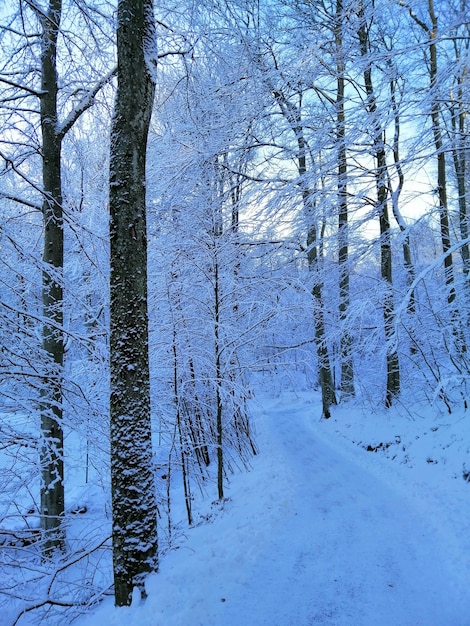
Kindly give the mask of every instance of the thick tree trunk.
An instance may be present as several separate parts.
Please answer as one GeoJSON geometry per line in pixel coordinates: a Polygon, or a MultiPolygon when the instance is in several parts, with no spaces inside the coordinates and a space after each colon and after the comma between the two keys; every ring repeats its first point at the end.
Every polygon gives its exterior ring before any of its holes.
{"type": "Polygon", "coordinates": [[[42,287],[43,319],[43,346],[49,370],[43,384],[41,398],[41,423],[42,439],[40,454],[42,477],[40,495],[40,515],[44,554],[48,555],[56,549],[64,550],[65,532],[61,523],[64,513],[64,482],[62,404],[62,375],[64,352],[63,319],[63,277],[64,243],[61,175],[61,139],[58,133],[57,98],[58,84],[56,63],[57,57],[57,44],[62,8],[62,0],[51,0],[47,16],[42,14],[43,35],[41,65],[42,74],[40,108],[42,139],[43,188],[44,194],[43,206],[44,236],[42,287]]]}
{"type": "Polygon", "coordinates": [[[129,605],[135,585],[144,591],[144,576],[157,568],[157,514],[152,467],[152,454],[148,344],[146,204],[146,146],[155,88],[152,75],[152,46],[155,38],[152,0],[120,0],[118,6],[117,48],[118,52],[118,86],[112,125],[110,167],[110,238],[111,242],[110,315],[111,328],[110,345],[111,394],[110,401],[111,451],[111,479],[113,522],[113,553],[115,600],[117,606],[129,605]]]}

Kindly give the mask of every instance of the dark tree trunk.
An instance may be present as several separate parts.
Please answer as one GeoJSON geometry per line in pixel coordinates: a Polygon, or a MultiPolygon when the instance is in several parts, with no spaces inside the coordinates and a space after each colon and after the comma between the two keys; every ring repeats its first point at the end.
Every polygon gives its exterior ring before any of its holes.
{"type": "Polygon", "coordinates": [[[221,357],[220,334],[220,304],[219,281],[219,261],[216,249],[214,261],[214,312],[215,316],[214,323],[214,344],[216,372],[216,420],[217,442],[217,477],[218,499],[222,501],[224,497],[224,487],[223,483],[224,473],[224,461],[223,448],[224,438],[223,425],[222,374],[221,357]]]}
{"type": "MultiPolygon", "coordinates": [[[[322,292],[323,294],[323,285],[320,278],[319,263],[318,240],[315,226],[311,225],[308,232],[307,240],[308,254],[307,252],[309,270],[313,272],[314,278],[314,285],[312,289],[312,293],[314,300],[314,328],[316,343],[319,373],[319,378],[322,396],[322,403],[323,417],[330,418],[331,414],[330,407],[337,404],[327,344],[326,342],[325,323],[322,292]]],[[[309,205],[309,200],[304,197],[304,201],[309,205]]]]}
{"type": "MultiPolygon", "coordinates": [[[[467,182],[467,155],[470,151],[468,134],[466,132],[466,124],[467,110],[464,89],[467,69],[461,58],[461,53],[456,40],[453,41],[456,61],[464,66],[458,72],[456,79],[456,99],[452,98],[452,104],[450,109],[452,134],[452,154],[455,174],[457,181],[457,185],[459,209],[459,226],[461,239],[465,242],[460,249],[466,288],[469,289],[470,269],[470,247],[467,241],[469,236],[469,223],[467,201],[467,190],[469,186],[467,182]]],[[[468,54],[470,48],[469,37],[465,46],[464,52],[468,54]]]]}
{"type": "Polygon", "coordinates": [[[440,233],[443,252],[445,256],[444,260],[445,278],[447,290],[447,303],[453,307],[452,316],[454,324],[454,334],[460,336],[460,324],[458,312],[454,304],[456,297],[453,261],[452,253],[448,251],[451,247],[448,207],[446,170],[446,157],[443,142],[440,118],[441,110],[438,91],[439,84],[437,48],[438,26],[438,20],[434,8],[434,0],[428,0],[428,15],[431,23],[430,27],[414,13],[413,9],[409,8],[410,16],[426,34],[429,40],[429,72],[431,99],[431,115],[432,129],[437,161],[437,191],[439,203],[440,233]]]}
{"type": "Polygon", "coordinates": [[[42,477],[40,495],[40,514],[44,551],[46,556],[56,549],[63,550],[65,546],[65,532],[61,523],[64,513],[64,478],[62,408],[62,375],[64,352],[63,319],[63,278],[64,244],[61,174],[61,138],[58,132],[57,100],[58,84],[56,63],[57,59],[57,45],[62,7],[62,0],[51,0],[47,15],[40,14],[43,28],[41,66],[42,74],[40,108],[42,139],[43,188],[44,196],[43,204],[44,238],[42,286],[43,320],[43,347],[47,362],[48,372],[44,379],[41,396],[41,422],[42,440],[40,455],[42,477]]]}
{"type": "Polygon", "coordinates": [[[115,600],[117,606],[129,605],[135,585],[144,591],[144,576],[157,568],[157,514],[152,467],[152,455],[148,339],[146,207],[146,148],[155,88],[152,72],[152,45],[156,39],[152,0],[119,0],[118,7],[117,49],[118,53],[118,85],[111,133],[110,179],[110,239],[111,243],[110,312],[111,329],[110,348],[111,395],[110,400],[111,450],[111,478],[113,521],[113,553],[115,600]]]}
{"type": "MultiPolygon", "coordinates": [[[[414,266],[412,260],[410,240],[410,236],[407,232],[407,226],[401,215],[399,207],[399,200],[404,184],[404,173],[401,165],[400,152],[400,133],[401,125],[398,105],[396,99],[396,80],[390,79],[390,91],[394,120],[393,152],[395,169],[398,177],[398,183],[396,189],[392,191],[391,181],[389,181],[389,185],[392,197],[392,210],[396,221],[404,238],[402,246],[404,265],[406,271],[407,281],[407,286],[410,287],[414,281],[415,275],[414,266]]],[[[407,308],[410,314],[414,314],[416,307],[414,290],[410,295],[407,308]]],[[[412,352],[416,349],[414,345],[411,346],[412,352]]]]}
{"type": "MultiPolygon", "coordinates": [[[[392,404],[393,398],[400,393],[400,371],[398,353],[394,341],[394,313],[393,290],[392,257],[390,234],[390,222],[388,208],[388,177],[385,148],[384,134],[377,119],[377,104],[373,84],[371,64],[369,60],[366,65],[363,72],[365,89],[367,98],[366,103],[367,112],[373,121],[374,136],[373,141],[373,152],[376,163],[375,178],[377,194],[377,200],[376,204],[380,228],[381,274],[385,287],[382,306],[386,346],[387,381],[385,405],[389,408],[392,404]]],[[[369,34],[362,3],[359,14],[360,22],[358,34],[362,57],[366,58],[370,55],[369,34]]]]}
{"type": "Polygon", "coordinates": [[[336,129],[338,161],[337,169],[338,221],[338,239],[339,287],[339,312],[342,325],[340,341],[341,374],[340,385],[341,391],[345,398],[354,396],[354,374],[352,350],[352,336],[346,326],[350,300],[348,260],[349,256],[348,233],[348,223],[349,219],[348,210],[347,185],[347,161],[345,131],[345,107],[344,103],[345,91],[343,43],[342,29],[343,13],[343,0],[337,0],[334,32],[335,36],[337,63],[336,129]]]}
{"type": "Polygon", "coordinates": [[[304,210],[308,220],[307,249],[308,266],[314,277],[314,284],[312,290],[314,301],[313,314],[319,373],[319,379],[322,396],[322,407],[324,418],[331,417],[330,407],[337,404],[333,379],[326,339],[323,299],[323,286],[320,269],[321,252],[319,248],[321,241],[317,235],[317,229],[315,225],[314,206],[311,190],[305,181],[307,171],[306,167],[305,144],[303,133],[300,126],[296,130],[299,148],[298,163],[304,210]]]}
{"type": "Polygon", "coordinates": [[[314,274],[314,285],[312,289],[313,301],[313,313],[315,340],[317,352],[319,379],[322,396],[322,408],[324,417],[329,418],[331,414],[330,407],[337,404],[333,379],[326,339],[323,299],[323,287],[320,270],[321,248],[321,239],[317,235],[315,211],[315,203],[312,192],[307,179],[307,143],[305,138],[301,115],[301,108],[291,103],[281,91],[273,90],[274,96],[284,116],[289,123],[297,141],[297,164],[299,175],[299,187],[301,192],[303,207],[308,225],[307,240],[307,257],[309,270],[314,274]]]}

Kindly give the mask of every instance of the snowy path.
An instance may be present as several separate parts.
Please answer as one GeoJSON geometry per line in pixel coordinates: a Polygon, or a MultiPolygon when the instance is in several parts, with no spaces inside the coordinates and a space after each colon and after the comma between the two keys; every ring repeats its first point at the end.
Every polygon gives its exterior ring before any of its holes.
{"type": "Polygon", "coordinates": [[[254,461],[252,473],[234,477],[228,494],[231,499],[212,523],[202,525],[188,532],[188,541],[178,550],[164,557],[159,574],[149,579],[150,596],[144,605],[127,610],[100,612],[86,620],[86,625],[111,624],[133,626],[357,626],[470,626],[470,606],[457,583],[459,573],[450,565],[445,543],[418,506],[315,436],[306,411],[276,407],[264,416],[259,427],[259,441],[263,454],[254,461]]]}

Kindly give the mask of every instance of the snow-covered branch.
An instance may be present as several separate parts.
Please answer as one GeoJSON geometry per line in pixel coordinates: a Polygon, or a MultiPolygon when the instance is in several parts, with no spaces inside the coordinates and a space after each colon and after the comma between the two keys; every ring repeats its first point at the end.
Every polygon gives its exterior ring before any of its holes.
{"type": "Polygon", "coordinates": [[[64,121],[59,127],[57,133],[58,138],[62,139],[85,111],[89,109],[93,104],[95,98],[98,93],[117,73],[117,67],[115,67],[90,89],[84,94],[81,100],[76,107],[72,110],[64,121]]]}

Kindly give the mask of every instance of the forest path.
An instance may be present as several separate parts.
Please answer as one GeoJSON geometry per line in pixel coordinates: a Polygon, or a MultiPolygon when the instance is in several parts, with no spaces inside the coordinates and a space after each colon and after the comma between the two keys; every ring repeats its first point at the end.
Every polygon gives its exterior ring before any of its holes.
{"type": "Polygon", "coordinates": [[[130,626],[412,626],[470,626],[469,602],[457,584],[459,572],[450,567],[445,538],[432,524],[425,509],[388,486],[380,479],[315,435],[312,420],[305,407],[264,403],[257,425],[261,455],[254,459],[252,472],[233,477],[227,494],[230,498],[211,523],[204,523],[188,532],[188,541],[162,560],[160,573],[149,578],[149,597],[144,605],[130,609],[125,621],[108,622],[130,626]]]}
{"type": "Polygon", "coordinates": [[[463,610],[462,600],[454,583],[456,574],[449,566],[446,543],[426,515],[430,512],[419,509],[419,505],[386,485],[380,478],[359,466],[349,457],[314,435],[313,418],[302,409],[281,406],[267,409],[261,436],[273,456],[269,489],[259,486],[267,509],[263,519],[253,517],[252,524],[264,524],[256,565],[244,575],[249,593],[230,611],[228,606],[223,619],[214,624],[241,624],[238,604],[243,606],[243,624],[298,625],[364,626],[368,625],[413,626],[469,626],[470,614],[463,610]]]}

